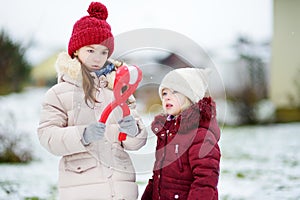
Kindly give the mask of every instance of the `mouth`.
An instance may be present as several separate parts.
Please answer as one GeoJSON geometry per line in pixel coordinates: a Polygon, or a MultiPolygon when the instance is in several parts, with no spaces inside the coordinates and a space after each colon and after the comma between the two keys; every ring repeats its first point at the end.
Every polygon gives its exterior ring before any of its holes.
{"type": "Polygon", "coordinates": [[[96,65],[94,65],[90,66],[94,69],[99,70],[100,68],[100,66],[96,65]]]}

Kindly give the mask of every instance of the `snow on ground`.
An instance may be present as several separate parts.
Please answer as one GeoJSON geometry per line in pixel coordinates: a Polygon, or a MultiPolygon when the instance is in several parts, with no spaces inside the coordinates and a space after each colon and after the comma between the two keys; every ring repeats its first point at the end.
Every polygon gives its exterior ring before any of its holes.
{"type": "Polygon", "coordinates": [[[221,175],[219,187],[222,199],[295,199],[300,199],[300,155],[299,151],[300,143],[300,123],[283,124],[264,126],[246,127],[231,129],[224,129],[220,144],[222,151],[221,175]]]}
{"type": "MultiPolygon", "coordinates": [[[[278,124],[232,128],[223,128],[220,143],[222,153],[221,168],[221,174],[218,188],[219,188],[220,199],[225,200],[263,200],[286,199],[293,200],[300,199],[300,123],[291,123],[289,124],[278,124]]],[[[37,160],[27,165],[16,165],[0,164],[0,200],[22,200],[31,197],[38,197],[41,199],[54,200],[56,195],[56,189],[58,158],[45,151],[39,144],[37,137],[36,130],[39,118],[40,104],[46,89],[42,88],[38,89],[32,88],[21,94],[14,94],[0,97],[0,122],[3,123],[4,117],[7,113],[11,113],[14,117],[16,130],[22,130],[22,132],[29,134],[28,144],[34,151],[37,160]]],[[[136,168],[140,194],[142,194],[148,180],[151,176],[151,171],[154,155],[155,138],[151,133],[147,145],[137,152],[130,152],[136,168]]]]}

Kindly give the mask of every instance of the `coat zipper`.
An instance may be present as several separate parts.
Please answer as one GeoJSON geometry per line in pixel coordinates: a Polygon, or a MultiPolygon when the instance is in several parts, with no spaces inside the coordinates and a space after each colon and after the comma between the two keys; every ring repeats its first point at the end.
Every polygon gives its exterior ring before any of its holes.
{"type": "Polygon", "coordinates": [[[180,172],[184,171],[183,170],[182,162],[179,154],[179,144],[176,144],[175,147],[175,152],[177,159],[177,161],[180,172]]]}

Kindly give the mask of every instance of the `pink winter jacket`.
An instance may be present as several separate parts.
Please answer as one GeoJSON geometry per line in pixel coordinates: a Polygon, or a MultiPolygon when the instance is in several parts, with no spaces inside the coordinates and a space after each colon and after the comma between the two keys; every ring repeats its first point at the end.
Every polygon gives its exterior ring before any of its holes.
{"type": "Polygon", "coordinates": [[[117,122],[122,118],[122,114],[121,110],[115,109],[110,115],[106,123],[106,130],[104,139],[86,146],[83,145],[81,141],[84,129],[91,123],[98,121],[104,108],[114,99],[112,90],[110,88],[114,79],[114,73],[100,77],[102,82],[95,76],[95,82],[99,87],[99,91],[97,95],[98,104],[92,109],[85,104],[84,95],[81,85],[81,67],[79,63],[76,59],[71,59],[65,52],[59,55],[56,66],[58,73],[58,83],[47,91],[42,107],[38,131],[38,135],[41,145],[47,149],[50,153],[62,157],[59,166],[59,174],[58,187],[60,200],[124,199],[129,200],[138,198],[138,189],[135,180],[135,171],[128,153],[123,150],[137,150],[145,145],[147,136],[143,123],[135,111],[135,101],[133,97],[128,100],[132,115],[136,118],[140,133],[135,137],[128,136],[122,145],[118,140],[119,129],[117,122]]]}

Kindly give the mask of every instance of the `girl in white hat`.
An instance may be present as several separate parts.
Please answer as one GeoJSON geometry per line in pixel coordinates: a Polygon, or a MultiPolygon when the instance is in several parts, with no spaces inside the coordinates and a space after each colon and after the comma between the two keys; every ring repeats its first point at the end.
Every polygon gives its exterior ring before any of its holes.
{"type": "Polygon", "coordinates": [[[180,68],[170,72],[164,77],[159,88],[159,94],[161,99],[164,112],[163,114],[156,116],[151,126],[152,130],[157,137],[156,158],[153,171],[153,175],[148,184],[141,199],[144,200],[155,200],[162,199],[166,200],[177,199],[187,199],[191,200],[198,199],[207,199],[218,200],[218,191],[217,187],[219,176],[220,150],[218,144],[220,136],[220,130],[216,118],[216,111],[215,102],[208,95],[208,82],[207,84],[208,69],[188,68],[180,68]]]}

